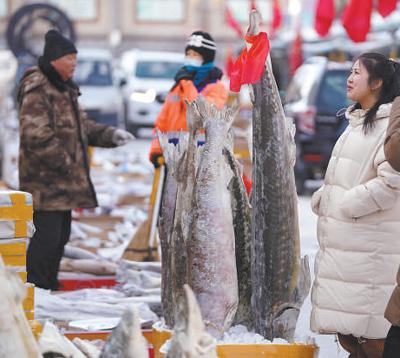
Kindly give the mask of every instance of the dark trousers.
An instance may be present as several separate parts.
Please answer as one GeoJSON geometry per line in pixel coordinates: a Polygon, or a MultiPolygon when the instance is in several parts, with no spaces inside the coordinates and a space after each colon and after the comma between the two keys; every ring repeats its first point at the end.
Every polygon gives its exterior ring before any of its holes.
{"type": "Polygon", "coordinates": [[[346,351],[350,353],[349,358],[383,358],[384,339],[369,339],[363,338],[359,339],[351,335],[346,335],[338,334],[339,343],[346,351]]]}
{"type": "Polygon", "coordinates": [[[396,358],[400,357],[400,327],[398,326],[391,326],[386,338],[385,343],[384,349],[383,358],[396,358]]]}
{"type": "Polygon", "coordinates": [[[34,284],[38,287],[55,290],[59,288],[59,284],[57,278],[60,262],[64,251],[64,247],[69,239],[71,228],[71,211],[34,211],[33,219],[36,231],[30,241],[27,252],[27,265],[28,281],[34,284]]]}

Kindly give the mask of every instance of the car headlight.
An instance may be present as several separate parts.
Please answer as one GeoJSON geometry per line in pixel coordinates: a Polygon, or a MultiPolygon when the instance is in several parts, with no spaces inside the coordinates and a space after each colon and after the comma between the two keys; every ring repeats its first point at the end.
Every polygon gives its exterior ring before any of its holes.
{"type": "Polygon", "coordinates": [[[146,91],[135,91],[130,95],[130,99],[133,101],[135,101],[145,103],[153,103],[156,97],[156,91],[153,89],[149,89],[146,91]]]}

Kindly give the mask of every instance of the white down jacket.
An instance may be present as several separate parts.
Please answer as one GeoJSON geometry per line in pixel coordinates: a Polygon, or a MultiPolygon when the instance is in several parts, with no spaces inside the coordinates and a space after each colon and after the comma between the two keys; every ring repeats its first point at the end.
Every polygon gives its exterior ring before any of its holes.
{"type": "Polygon", "coordinates": [[[400,261],[400,174],[392,169],[384,157],[383,146],[391,104],[383,104],[379,108],[373,129],[366,134],[362,131],[365,112],[360,109],[350,112],[350,108],[345,112],[350,124],[335,145],[326,174],[324,186],[312,196],[312,209],[318,216],[317,234],[320,247],[315,260],[315,279],[312,290],[311,330],[320,333],[339,333],[374,339],[386,337],[389,325],[384,316],[384,310],[395,285],[396,274],[400,261]]]}

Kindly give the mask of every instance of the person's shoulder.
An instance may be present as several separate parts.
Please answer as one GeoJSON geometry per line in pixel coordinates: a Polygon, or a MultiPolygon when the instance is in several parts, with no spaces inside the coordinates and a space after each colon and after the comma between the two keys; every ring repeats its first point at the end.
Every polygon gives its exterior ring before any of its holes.
{"type": "Polygon", "coordinates": [[[38,87],[44,86],[44,85],[48,83],[48,79],[47,78],[37,66],[35,66],[27,69],[24,74],[20,82],[20,87],[25,93],[30,91],[38,87]]]}
{"type": "Polygon", "coordinates": [[[31,67],[26,70],[19,84],[17,97],[19,102],[22,98],[22,97],[31,92],[44,86],[49,82],[46,76],[40,71],[39,67],[31,67]]]}

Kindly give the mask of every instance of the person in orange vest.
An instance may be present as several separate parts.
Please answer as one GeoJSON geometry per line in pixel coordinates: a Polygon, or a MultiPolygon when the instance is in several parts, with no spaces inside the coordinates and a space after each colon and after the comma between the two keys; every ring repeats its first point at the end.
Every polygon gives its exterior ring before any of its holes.
{"type": "MultiPolygon", "coordinates": [[[[196,99],[199,94],[203,96],[210,102],[217,106],[217,108],[222,109],[226,103],[228,98],[228,92],[220,80],[222,76],[222,71],[214,65],[214,61],[216,52],[216,45],[212,37],[207,32],[199,31],[195,31],[189,36],[185,50],[185,63],[175,76],[175,82],[167,96],[164,104],[155,122],[154,133],[156,128],[163,132],[168,132],[187,131],[186,114],[186,107],[185,100],[190,102],[196,99]]],[[[150,160],[156,168],[159,166],[158,158],[162,156],[162,151],[157,138],[154,138],[151,144],[150,155],[150,160]]]]}

